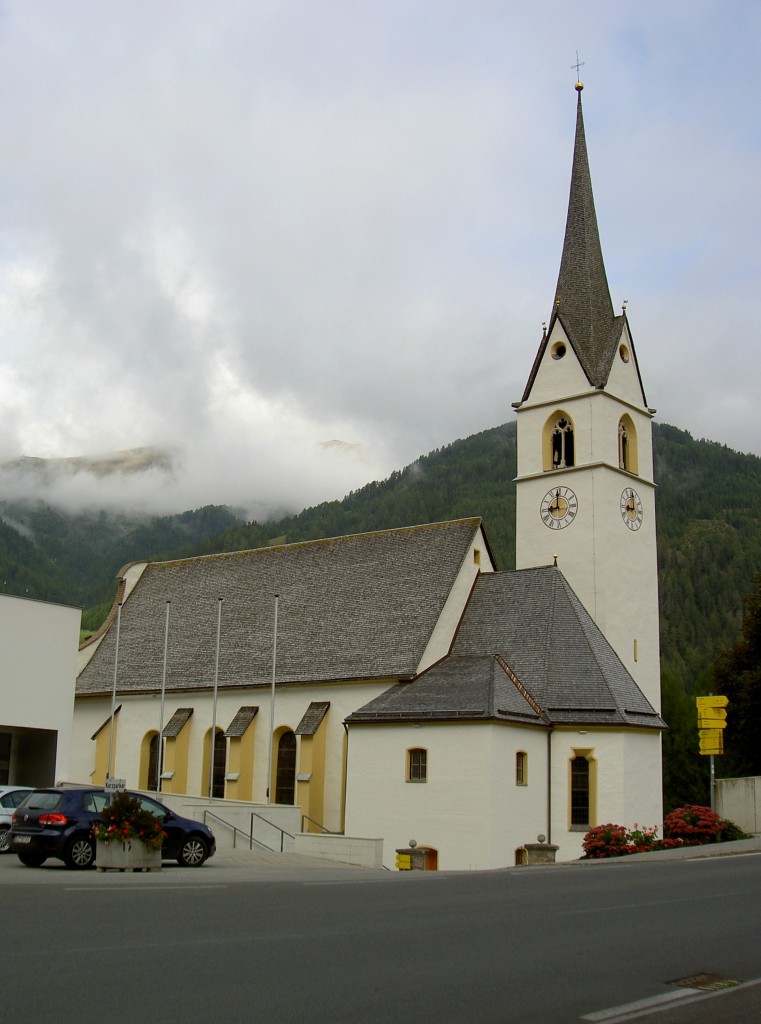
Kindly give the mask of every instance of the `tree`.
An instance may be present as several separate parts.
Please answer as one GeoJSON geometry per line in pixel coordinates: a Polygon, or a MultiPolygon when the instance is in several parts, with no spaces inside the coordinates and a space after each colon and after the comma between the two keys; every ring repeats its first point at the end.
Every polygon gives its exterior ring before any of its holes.
{"type": "Polygon", "coordinates": [[[662,716],[668,727],[663,737],[663,794],[664,812],[667,813],[685,804],[706,804],[709,800],[709,779],[707,758],[699,754],[696,706],[694,698],[685,693],[678,680],[669,672],[662,672],[662,716]]]}
{"type": "Polygon", "coordinates": [[[734,648],[721,654],[713,666],[714,692],[727,696],[729,701],[725,734],[725,762],[723,766],[730,776],[761,775],[761,573],[755,577],[756,590],[745,599],[746,610],[741,629],[741,638],[734,648]]]}

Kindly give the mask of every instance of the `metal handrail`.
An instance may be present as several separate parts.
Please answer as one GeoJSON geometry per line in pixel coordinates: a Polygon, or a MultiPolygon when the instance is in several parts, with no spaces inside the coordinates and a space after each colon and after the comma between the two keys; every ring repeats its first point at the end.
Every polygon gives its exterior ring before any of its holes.
{"type": "Polygon", "coordinates": [[[287,836],[294,841],[295,837],[266,818],[255,812],[251,812],[251,835],[253,838],[253,822],[254,816],[280,832],[280,852],[284,852],[284,837],[287,836]]]}
{"type": "Polygon", "coordinates": [[[236,848],[236,844],[237,834],[239,833],[249,841],[249,849],[253,849],[254,842],[263,849],[272,852],[270,847],[263,843],[253,837],[253,829],[248,835],[242,830],[233,824],[227,821],[208,809],[204,809],[204,823],[207,824],[207,816],[212,818],[229,828],[233,830],[233,848],[236,848]]]}
{"type": "Polygon", "coordinates": [[[325,834],[336,835],[342,835],[342,832],[338,831],[329,830],[321,823],[302,813],[301,822],[301,830],[304,831],[304,822],[308,822],[316,826],[325,834]]]}

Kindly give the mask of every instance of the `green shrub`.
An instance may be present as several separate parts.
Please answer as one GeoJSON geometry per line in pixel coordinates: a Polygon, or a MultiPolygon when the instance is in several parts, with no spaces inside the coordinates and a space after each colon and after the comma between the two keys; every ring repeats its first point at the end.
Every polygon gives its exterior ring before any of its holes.
{"type": "Polygon", "coordinates": [[[721,829],[717,838],[717,842],[728,842],[751,838],[741,827],[731,821],[721,820],[721,829]]]}

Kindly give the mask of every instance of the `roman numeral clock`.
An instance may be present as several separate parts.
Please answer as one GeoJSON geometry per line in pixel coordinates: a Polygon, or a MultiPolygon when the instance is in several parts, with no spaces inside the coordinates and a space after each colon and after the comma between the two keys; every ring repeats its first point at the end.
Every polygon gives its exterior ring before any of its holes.
{"type": "Polygon", "coordinates": [[[564,486],[558,486],[547,492],[541,500],[540,513],[542,520],[548,528],[558,530],[567,527],[574,519],[578,511],[578,499],[573,490],[564,486]]]}

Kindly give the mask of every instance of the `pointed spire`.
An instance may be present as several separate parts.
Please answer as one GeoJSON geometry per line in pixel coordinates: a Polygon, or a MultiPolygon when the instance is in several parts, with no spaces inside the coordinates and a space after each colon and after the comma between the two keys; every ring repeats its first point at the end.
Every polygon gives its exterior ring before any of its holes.
{"type": "Polygon", "coordinates": [[[582,83],[577,81],[577,121],[567,222],[550,329],[558,316],[592,385],[601,387],[607,381],[621,329],[622,318],[614,315],[598,231],[586,145],[581,98],[582,83]]]}

